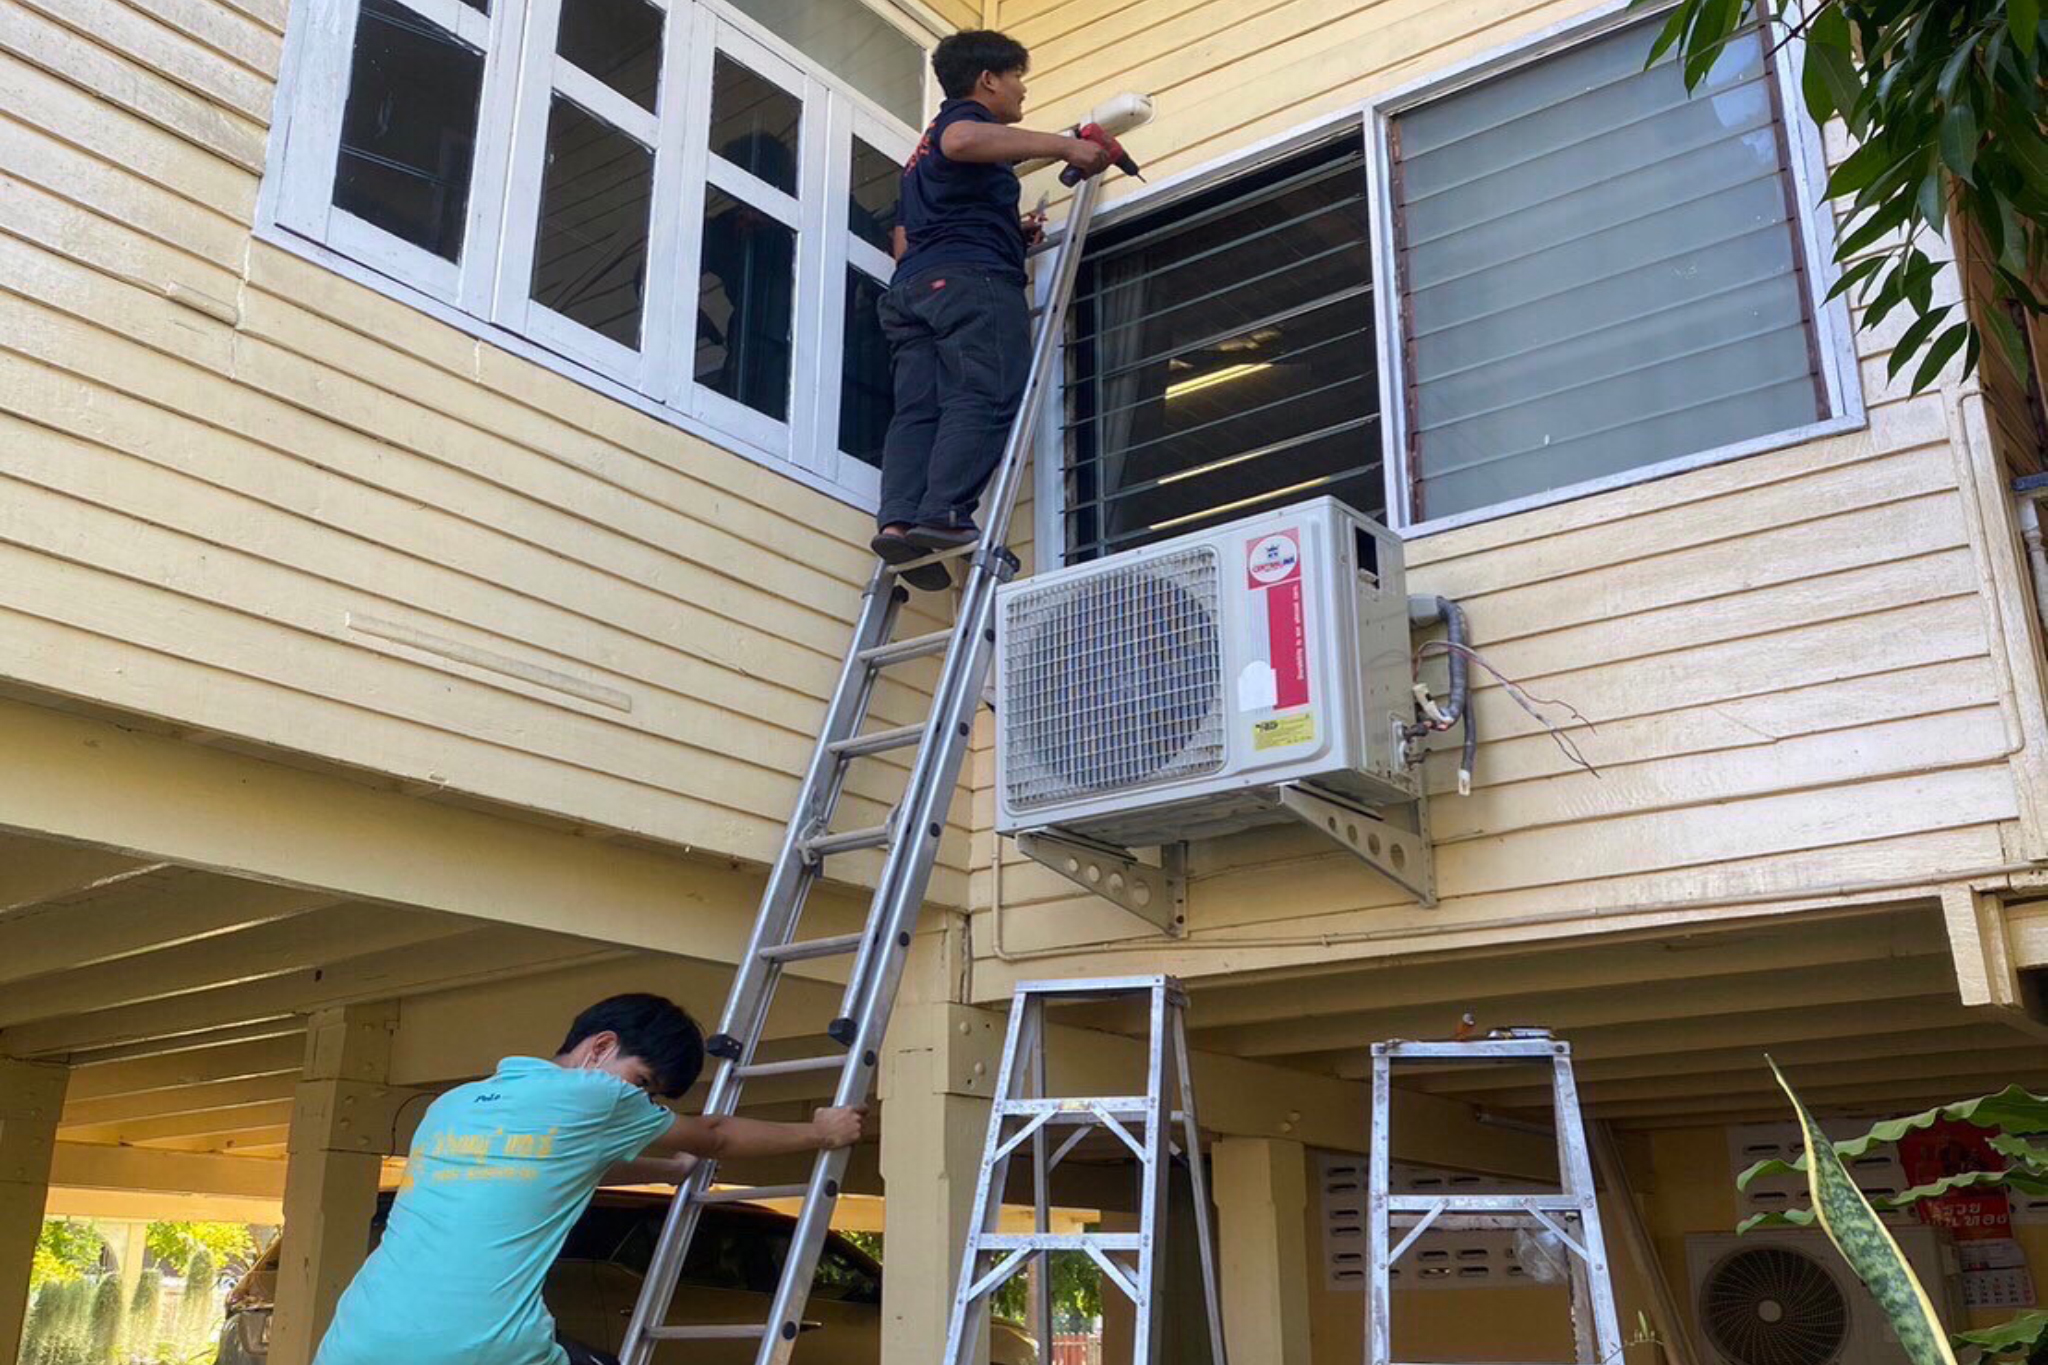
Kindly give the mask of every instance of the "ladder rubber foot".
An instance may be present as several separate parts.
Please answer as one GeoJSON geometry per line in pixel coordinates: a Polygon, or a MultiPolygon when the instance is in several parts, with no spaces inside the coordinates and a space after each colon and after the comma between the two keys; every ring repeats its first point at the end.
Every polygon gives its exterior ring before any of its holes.
{"type": "Polygon", "coordinates": [[[828,1036],[843,1046],[851,1048],[858,1037],[858,1025],[852,1018],[840,1017],[833,1020],[827,1025],[826,1032],[828,1036]]]}
{"type": "Polygon", "coordinates": [[[712,1056],[729,1060],[737,1060],[742,1056],[743,1050],[741,1043],[736,1037],[723,1033],[715,1033],[705,1041],[705,1051],[712,1056]]]}

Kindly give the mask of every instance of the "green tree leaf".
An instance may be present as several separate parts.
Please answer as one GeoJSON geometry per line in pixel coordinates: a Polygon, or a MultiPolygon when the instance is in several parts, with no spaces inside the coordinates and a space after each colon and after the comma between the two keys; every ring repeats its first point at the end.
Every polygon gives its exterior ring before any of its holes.
{"type": "Polygon", "coordinates": [[[1894,347],[1888,363],[1888,377],[1895,377],[1952,309],[1954,305],[1945,305],[1939,309],[1919,316],[1908,327],[1894,347]]]}
{"type": "Polygon", "coordinates": [[[2016,46],[2022,53],[2030,54],[2034,51],[2041,19],[2040,0],[2007,0],[2007,24],[2016,46]]]}
{"type": "Polygon", "coordinates": [[[1957,323],[1940,334],[1930,346],[1923,362],[1912,383],[1912,392],[1917,393],[1928,387],[1938,376],[1943,367],[1962,345],[1970,330],[1968,323],[1957,323]]]}
{"type": "Polygon", "coordinates": [[[1940,142],[1943,161],[1954,174],[1964,181],[1973,181],[1977,153],[1978,133],[1974,112],[1968,104],[1958,103],[1951,106],[1942,120],[1940,142]]]}

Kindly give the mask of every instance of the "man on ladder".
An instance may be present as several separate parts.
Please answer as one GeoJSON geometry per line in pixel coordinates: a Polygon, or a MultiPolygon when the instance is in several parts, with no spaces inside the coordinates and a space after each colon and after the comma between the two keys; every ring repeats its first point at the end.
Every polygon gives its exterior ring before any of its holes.
{"type": "MultiPolygon", "coordinates": [[[[1025,52],[1000,34],[971,34],[947,40],[934,63],[953,95],[905,177],[906,226],[894,298],[917,286],[900,322],[896,387],[905,396],[885,461],[882,558],[867,588],[718,1030],[704,1045],[718,1065],[704,1108],[706,1116],[735,1115],[752,1080],[830,1073],[834,1109],[857,1109],[873,1092],[882,1042],[959,778],[993,651],[996,588],[1017,570],[1004,544],[1032,439],[1032,418],[1047,387],[1100,181],[1081,168],[1138,170],[1110,135],[1150,118],[1150,100],[1129,94],[1101,106],[1074,139],[1024,133],[1007,126],[1021,116],[1025,52]],[[819,1055],[762,1060],[756,1055],[785,968],[828,957],[849,959],[839,1013],[824,1028],[828,1045],[819,1055]],[[985,318],[920,306],[976,270],[973,258],[930,256],[932,271],[917,263],[918,250],[961,251],[958,214],[973,202],[999,205],[1005,217],[977,216],[982,227],[1003,226],[1002,259],[1017,270],[1001,287],[1016,291],[1009,332],[984,328],[985,318]],[[1035,330],[1020,293],[1026,243],[1013,158],[1065,161],[1061,182],[1078,188],[1052,260],[1035,330]],[[861,931],[806,935],[799,930],[808,893],[837,858],[870,850],[886,853],[861,931]],[[880,825],[834,828],[851,767],[906,749],[915,751],[900,797],[880,825]],[[942,656],[926,716],[915,724],[868,728],[878,680],[895,668],[942,656]],[[965,570],[953,623],[926,636],[894,637],[912,573],[920,586],[945,587],[944,562],[957,557],[965,570]],[[1021,382],[1002,381],[996,352],[1012,347],[1023,361],[1021,382]],[[969,523],[984,480],[990,483],[983,529],[969,523]],[[912,207],[921,190],[967,168],[981,179],[953,179],[912,207]],[[1000,442],[992,425],[1008,420],[1000,442]]],[[[660,1343],[753,1342],[755,1365],[788,1365],[803,1330],[802,1313],[847,1168],[847,1150],[820,1151],[801,1185],[719,1190],[715,1157],[695,1166],[679,1190],[653,1251],[620,1355],[624,1365],[652,1365],[660,1343]],[[669,1322],[674,1290],[703,1209],[717,1203],[783,1197],[802,1199],[765,1321],[669,1322]]]]}
{"type": "MultiPolygon", "coordinates": [[[[878,312],[892,352],[894,411],[884,446],[879,526],[872,548],[894,566],[972,544],[980,535],[971,518],[982,487],[995,467],[1026,382],[1031,358],[1030,310],[1024,298],[1026,250],[1043,233],[1042,211],[1020,219],[1017,163],[1040,158],[1064,162],[1079,176],[1095,175],[1114,163],[1113,140],[1033,132],[1014,127],[1023,117],[1028,51],[1000,32],[967,31],[942,39],[931,60],[946,99],[905,167],[894,239],[898,267],[878,312]]],[[[944,590],[952,582],[944,562],[930,561],[902,571],[904,582],[927,591],[944,590]]]]}

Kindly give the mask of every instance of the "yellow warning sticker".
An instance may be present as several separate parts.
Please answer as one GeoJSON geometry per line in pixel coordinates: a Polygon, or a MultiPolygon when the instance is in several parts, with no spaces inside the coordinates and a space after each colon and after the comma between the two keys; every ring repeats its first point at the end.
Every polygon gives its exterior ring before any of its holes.
{"type": "Polygon", "coordinates": [[[1253,724],[1254,749],[1258,751],[1309,744],[1315,741],[1315,729],[1313,712],[1303,712],[1295,715],[1258,721],[1253,724]]]}

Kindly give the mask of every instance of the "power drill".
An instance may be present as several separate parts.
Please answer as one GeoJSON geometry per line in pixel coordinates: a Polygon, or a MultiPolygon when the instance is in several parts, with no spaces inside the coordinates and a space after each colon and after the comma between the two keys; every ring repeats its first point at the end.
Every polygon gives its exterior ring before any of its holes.
{"type": "MultiPolygon", "coordinates": [[[[1076,130],[1075,136],[1094,143],[1110,153],[1112,165],[1124,173],[1142,180],[1142,175],[1136,162],[1122,147],[1119,141],[1096,123],[1090,122],[1076,130]]],[[[1070,165],[1064,168],[1059,175],[1060,184],[1070,187],[1077,185],[1084,177],[1078,169],[1070,165]]]]}

